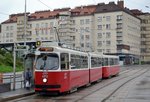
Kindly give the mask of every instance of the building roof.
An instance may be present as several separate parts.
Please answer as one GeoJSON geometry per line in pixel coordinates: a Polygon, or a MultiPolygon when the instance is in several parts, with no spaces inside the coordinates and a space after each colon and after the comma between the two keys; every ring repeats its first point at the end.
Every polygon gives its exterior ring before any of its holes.
{"type": "Polygon", "coordinates": [[[73,16],[77,16],[90,15],[94,13],[96,9],[96,5],[89,5],[87,6],[80,6],[73,9],[71,9],[71,15],[73,16]]]}
{"type": "MultiPolygon", "coordinates": [[[[48,10],[42,11],[37,11],[33,13],[27,13],[28,17],[28,21],[36,20],[47,19],[53,18],[57,16],[60,12],[70,12],[72,17],[76,16],[80,16],[93,15],[95,13],[105,13],[109,12],[122,11],[134,16],[136,16],[132,14],[134,13],[129,10],[130,9],[124,8],[124,2],[122,1],[118,1],[118,3],[116,4],[113,2],[109,2],[108,4],[102,3],[96,4],[98,5],[93,5],[81,6],[73,8],[74,9],[68,8],[55,9],[52,11],[48,10]]],[[[24,16],[24,13],[21,13],[17,14],[13,14],[9,16],[9,19],[3,22],[2,23],[2,24],[7,23],[12,23],[17,21],[17,17],[20,16],[24,16]]]]}
{"type": "Polygon", "coordinates": [[[99,3],[97,6],[95,13],[103,13],[112,12],[119,11],[123,11],[129,14],[132,14],[132,12],[129,12],[131,11],[127,8],[125,7],[124,9],[124,6],[120,6],[119,4],[115,4],[114,2],[110,2],[107,4],[103,3],[99,3]]]}

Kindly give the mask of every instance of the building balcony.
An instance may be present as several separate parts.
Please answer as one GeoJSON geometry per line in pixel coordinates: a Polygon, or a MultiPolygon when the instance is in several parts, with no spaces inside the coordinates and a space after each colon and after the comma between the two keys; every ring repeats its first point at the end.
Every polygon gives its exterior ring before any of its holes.
{"type": "Polygon", "coordinates": [[[118,22],[123,20],[121,19],[116,19],[117,22],[118,20],[118,22]]]}
{"type": "Polygon", "coordinates": [[[117,50],[122,50],[123,49],[130,50],[130,46],[128,45],[122,44],[118,44],[117,46],[117,50]]]}

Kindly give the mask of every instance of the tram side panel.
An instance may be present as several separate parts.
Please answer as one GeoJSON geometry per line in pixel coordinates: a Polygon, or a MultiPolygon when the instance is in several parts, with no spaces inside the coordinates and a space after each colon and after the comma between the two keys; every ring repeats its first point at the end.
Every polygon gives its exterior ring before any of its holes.
{"type": "Polygon", "coordinates": [[[100,68],[91,68],[90,71],[90,82],[94,82],[98,80],[102,79],[102,67],[98,67],[100,68]]]}
{"type": "Polygon", "coordinates": [[[112,56],[106,56],[108,57],[104,57],[103,60],[103,66],[102,70],[103,74],[103,78],[108,78],[115,75],[119,74],[120,70],[119,61],[118,57],[114,56],[116,57],[112,56]]]}
{"type": "Polygon", "coordinates": [[[82,69],[74,70],[70,71],[70,86],[71,90],[74,89],[78,88],[79,87],[83,86],[89,83],[89,70],[87,67],[86,69],[82,69]]]}
{"type": "Polygon", "coordinates": [[[90,82],[92,82],[102,79],[102,64],[101,66],[102,62],[101,64],[101,58],[97,57],[91,57],[90,60],[90,82]]]}

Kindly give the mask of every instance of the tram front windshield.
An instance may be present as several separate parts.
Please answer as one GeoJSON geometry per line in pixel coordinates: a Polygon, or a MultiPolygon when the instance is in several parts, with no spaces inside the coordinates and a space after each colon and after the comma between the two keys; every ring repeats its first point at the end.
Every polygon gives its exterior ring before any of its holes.
{"type": "Polygon", "coordinates": [[[41,70],[57,70],[59,67],[59,58],[57,54],[51,53],[49,54],[42,54],[37,57],[36,62],[36,69],[41,70]]]}

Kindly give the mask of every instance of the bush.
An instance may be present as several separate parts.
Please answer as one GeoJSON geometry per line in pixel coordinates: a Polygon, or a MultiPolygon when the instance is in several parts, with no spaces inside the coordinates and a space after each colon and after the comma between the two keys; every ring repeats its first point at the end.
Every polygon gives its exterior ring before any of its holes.
{"type": "MultiPolygon", "coordinates": [[[[3,50],[5,49],[0,49],[0,72],[12,72],[13,70],[13,53],[11,53],[7,51],[3,50]]],[[[23,62],[22,64],[23,60],[20,58],[16,58],[16,71],[22,71],[23,69],[23,62]]]]}

